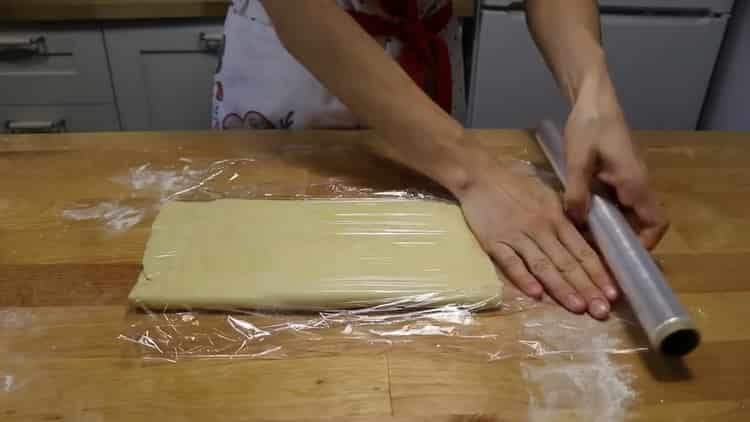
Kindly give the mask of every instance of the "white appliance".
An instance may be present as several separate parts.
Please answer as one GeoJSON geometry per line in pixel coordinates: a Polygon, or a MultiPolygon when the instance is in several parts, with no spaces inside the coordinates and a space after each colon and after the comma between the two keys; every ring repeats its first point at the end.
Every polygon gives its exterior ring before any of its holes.
{"type": "Polygon", "coordinates": [[[743,131],[750,131],[750,1],[744,0],[736,3],[714,74],[702,117],[700,128],[712,130],[743,131]]]}
{"type": "MultiPolygon", "coordinates": [[[[734,0],[599,0],[603,40],[612,77],[630,125],[638,129],[692,129],[696,128],[734,0]]],[[[543,117],[564,121],[569,109],[528,32],[522,2],[510,0],[482,0],[478,6],[470,84],[467,126],[483,128],[533,128],[543,117]]]]}

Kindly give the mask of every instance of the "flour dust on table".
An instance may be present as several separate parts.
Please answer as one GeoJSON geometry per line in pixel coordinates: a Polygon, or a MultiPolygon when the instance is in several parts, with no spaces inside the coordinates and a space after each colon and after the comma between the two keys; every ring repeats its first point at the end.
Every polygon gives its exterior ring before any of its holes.
{"type": "Polygon", "coordinates": [[[116,233],[122,232],[127,230],[139,223],[144,218],[145,210],[126,205],[117,200],[105,201],[92,206],[86,206],[67,209],[63,210],[62,216],[66,219],[80,221],[91,220],[103,222],[107,228],[116,233]]]}
{"type": "Polygon", "coordinates": [[[647,351],[645,344],[637,342],[627,345],[612,327],[622,327],[635,322],[614,315],[607,324],[587,318],[583,319],[572,315],[562,316],[552,311],[528,318],[523,324],[525,337],[538,339],[528,344],[535,354],[543,359],[521,361],[522,377],[528,382],[529,402],[529,421],[547,421],[559,416],[560,409],[569,409],[572,418],[595,422],[602,421],[615,422],[623,420],[628,406],[634,404],[638,394],[633,386],[635,375],[629,366],[614,362],[611,355],[647,351]]]}

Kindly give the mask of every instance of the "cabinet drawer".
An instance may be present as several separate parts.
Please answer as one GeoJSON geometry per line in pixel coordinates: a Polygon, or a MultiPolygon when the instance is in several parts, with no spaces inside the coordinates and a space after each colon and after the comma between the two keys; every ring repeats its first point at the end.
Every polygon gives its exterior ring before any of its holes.
{"type": "Polygon", "coordinates": [[[114,104],[104,104],[102,105],[64,105],[0,106],[0,132],[37,132],[58,131],[77,132],[100,131],[120,131],[118,117],[114,104]]]}
{"type": "Polygon", "coordinates": [[[105,30],[105,37],[109,52],[116,98],[124,130],[206,130],[210,128],[210,113],[213,76],[218,65],[223,39],[223,23],[214,21],[205,23],[186,23],[160,24],[156,26],[119,27],[105,30]]]}
{"type": "Polygon", "coordinates": [[[43,27],[23,27],[0,30],[0,105],[109,103],[113,101],[112,91],[102,33],[95,29],[81,29],[67,30],[43,27]]]}

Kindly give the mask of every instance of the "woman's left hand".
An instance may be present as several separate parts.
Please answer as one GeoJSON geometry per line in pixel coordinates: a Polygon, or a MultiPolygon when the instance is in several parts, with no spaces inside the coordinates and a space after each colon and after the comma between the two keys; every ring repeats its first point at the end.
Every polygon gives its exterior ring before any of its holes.
{"type": "Polygon", "coordinates": [[[668,222],[653,191],[649,188],[646,165],[636,152],[622,111],[617,101],[610,84],[604,84],[604,89],[598,84],[592,84],[581,89],[570,114],[564,131],[567,168],[567,188],[565,194],[566,209],[572,218],[580,222],[585,221],[590,202],[590,187],[593,178],[597,179],[613,187],[621,204],[631,211],[628,216],[643,245],[650,250],[655,246],[667,231],[668,222]]]}

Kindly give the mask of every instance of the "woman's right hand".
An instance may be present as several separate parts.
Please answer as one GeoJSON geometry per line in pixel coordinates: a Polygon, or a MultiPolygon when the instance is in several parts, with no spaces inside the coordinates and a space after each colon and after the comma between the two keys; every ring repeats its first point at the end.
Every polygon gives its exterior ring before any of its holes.
{"type": "MultiPolygon", "coordinates": [[[[617,292],[600,259],[564,214],[560,199],[553,191],[538,180],[514,173],[488,161],[485,154],[457,121],[430,99],[368,33],[332,0],[323,2],[315,0],[288,2],[263,0],[263,4],[272,20],[279,39],[292,56],[304,66],[374,132],[365,134],[375,153],[398,162],[433,179],[447,188],[459,199],[467,222],[486,251],[497,261],[509,278],[527,294],[539,297],[544,289],[571,311],[580,312],[587,310],[596,318],[605,318],[609,311],[609,300],[616,298],[617,292]]],[[[586,12],[596,8],[579,8],[586,12]]],[[[572,26],[579,25],[580,18],[572,26]]]]}
{"type": "Polygon", "coordinates": [[[536,178],[491,163],[486,165],[476,180],[454,193],[459,199],[466,221],[484,249],[497,263],[512,283],[529,296],[540,298],[544,290],[570,311],[578,313],[586,311],[596,319],[606,319],[610,310],[610,301],[615,300],[618,294],[614,281],[605,268],[600,258],[564,213],[560,196],[556,192],[536,178]]]}
{"type": "Polygon", "coordinates": [[[537,177],[501,165],[489,158],[473,135],[456,124],[455,127],[429,125],[444,136],[427,134],[410,138],[383,138],[374,133],[364,134],[374,154],[402,163],[431,178],[445,187],[459,200],[466,222],[483,248],[493,259],[512,283],[529,296],[540,298],[545,291],[571,312],[589,312],[594,318],[603,319],[608,316],[611,302],[619,296],[614,281],[605,268],[600,258],[564,213],[561,196],[537,177]]]}

